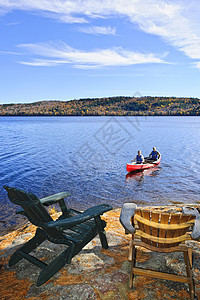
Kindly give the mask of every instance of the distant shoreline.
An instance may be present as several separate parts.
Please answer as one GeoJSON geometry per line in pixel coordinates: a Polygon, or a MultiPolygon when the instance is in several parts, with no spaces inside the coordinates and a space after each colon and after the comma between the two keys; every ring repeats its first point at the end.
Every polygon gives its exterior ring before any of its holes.
{"type": "Polygon", "coordinates": [[[54,117],[52,118],[59,117],[94,117],[198,117],[200,116],[199,114],[197,115],[55,115],[57,116],[53,115],[0,115],[0,118],[9,117],[25,117],[23,118],[30,117],[54,117]]]}
{"type": "Polygon", "coordinates": [[[0,105],[0,116],[200,116],[200,99],[196,98],[187,98],[165,97],[126,97],[120,96],[118,97],[99,98],[89,99],[91,98],[85,99],[66,101],[59,101],[55,100],[49,101],[42,101],[30,103],[4,104],[0,105]]]}

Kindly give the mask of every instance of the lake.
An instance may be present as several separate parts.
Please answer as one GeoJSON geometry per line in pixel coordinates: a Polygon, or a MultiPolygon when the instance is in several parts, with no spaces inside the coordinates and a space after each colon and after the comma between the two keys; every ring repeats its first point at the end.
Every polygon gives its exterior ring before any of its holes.
{"type": "Polygon", "coordinates": [[[0,117],[0,124],[1,133],[0,138],[0,199],[1,203],[0,224],[1,231],[10,230],[19,223],[23,223],[23,218],[15,215],[16,206],[7,199],[6,192],[3,188],[4,184],[20,188],[34,193],[40,198],[63,191],[70,191],[71,195],[67,200],[68,206],[82,210],[94,205],[102,203],[109,203],[115,207],[121,207],[124,202],[134,202],[140,205],[157,205],[183,203],[200,203],[200,165],[198,161],[200,145],[200,117],[195,117],[0,117]],[[149,154],[155,145],[162,155],[161,166],[130,176],[126,174],[126,163],[131,161],[140,149],[145,157],[149,154]]]}

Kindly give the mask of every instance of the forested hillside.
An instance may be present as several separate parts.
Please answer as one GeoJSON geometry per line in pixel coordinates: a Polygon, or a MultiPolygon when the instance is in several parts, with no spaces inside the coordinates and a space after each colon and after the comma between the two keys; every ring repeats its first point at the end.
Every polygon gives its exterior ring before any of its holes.
{"type": "Polygon", "coordinates": [[[6,104],[0,105],[0,116],[23,116],[27,115],[32,116],[39,116],[37,115],[46,116],[97,116],[116,116],[147,115],[200,115],[200,99],[196,98],[187,98],[165,97],[125,97],[121,96],[119,97],[97,98],[66,101],[44,101],[22,104],[6,104]]]}

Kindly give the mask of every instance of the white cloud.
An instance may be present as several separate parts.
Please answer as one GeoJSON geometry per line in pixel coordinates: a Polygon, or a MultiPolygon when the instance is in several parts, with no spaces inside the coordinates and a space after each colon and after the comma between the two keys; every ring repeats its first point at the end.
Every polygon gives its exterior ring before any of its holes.
{"type": "Polygon", "coordinates": [[[28,65],[28,66],[49,67],[56,66],[60,64],[64,64],[68,63],[67,60],[63,61],[61,60],[57,60],[56,62],[56,60],[40,59],[34,59],[33,61],[21,62],[21,64],[28,65]]]}
{"type": "Polygon", "coordinates": [[[122,0],[75,0],[42,0],[1,0],[0,9],[1,13],[4,13],[16,9],[38,12],[39,13],[46,14],[63,22],[70,23],[85,23],[89,22],[91,18],[106,18],[114,16],[122,16],[126,17],[132,22],[138,25],[140,29],[147,33],[157,35],[172,46],[179,50],[192,59],[200,59],[200,0],[192,0],[188,1],[184,0],[122,0]]]}
{"type": "Polygon", "coordinates": [[[27,62],[20,62],[23,64],[35,66],[53,66],[61,64],[71,64],[77,68],[95,68],[113,66],[127,66],[136,64],[153,63],[166,63],[163,59],[167,54],[160,55],[156,55],[151,53],[145,54],[136,52],[128,51],[122,48],[103,49],[99,49],[91,51],[86,52],[81,50],[75,49],[62,42],[57,43],[49,42],[50,43],[26,44],[22,44],[17,46],[29,51],[30,53],[41,57],[27,62]]]}
{"type": "MultiPolygon", "coordinates": [[[[197,19],[195,11],[200,11],[200,3],[193,1],[186,3],[183,1],[172,2],[161,1],[157,1],[157,5],[153,5],[154,9],[145,10],[143,14],[140,10],[137,13],[130,17],[131,20],[139,25],[140,29],[148,33],[158,35],[168,43],[173,46],[177,49],[182,51],[184,54],[193,59],[200,59],[200,24],[199,19],[197,19]]],[[[155,2],[153,1],[147,1],[150,2],[155,2]]]]}
{"type": "MultiPolygon", "coordinates": [[[[82,23],[80,24],[84,23],[88,23],[88,21],[84,18],[80,17],[76,17],[65,15],[59,17],[60,21],[64,22],[65,23],[82,23]]],[[[57,15],[53,16],[56,18],[57,18],[57,15]]]]}
{"type": "Polygon", "coordinates": [[[11,23],[6,23],[7,26],[13,26],[20,25],[22,23],[20,22],[9,22],[11,23]]]}
{"type": "Polygon", "coordinates": [[[200,69],[200,62],[197,62],[194,64],[196,68],[200,69]]]}
{"type": "Polygon", "coordinates": [[[23,54],[19,52],[7,51],[0,50],[0,54],[6,55],[4,54],[13,55],[23,55],[23,54]]]}
{"type": "Polygon", "coordinates": [[[84,27],[80,28],[80,32],[81,30],[82,32],[96,35],[102,34],[103,35],[116,35],[116,29],[115,27],[107,26],[109,27],[97,26],[92,26],[90,27],[84,27]]]}

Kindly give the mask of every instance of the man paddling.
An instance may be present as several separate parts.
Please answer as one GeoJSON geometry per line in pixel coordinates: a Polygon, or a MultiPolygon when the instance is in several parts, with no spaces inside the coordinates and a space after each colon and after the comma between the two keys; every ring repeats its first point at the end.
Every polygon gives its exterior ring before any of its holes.
{"type": "Polygon", "coordinates": [[[142,155],[140,150],[139,150],[137,155],[136,156],[134,161],[138,164],[142,164],[144,162],[144,158],[143,155],[142,155]]]}
{"type": "Polygon", "coordinates": [[[156,147],[153,147],[153,151],[150,153],[149,158],[155,161],[160,157],[160,155],[159,151],[156,150],[156,147]]]}

